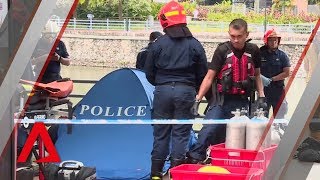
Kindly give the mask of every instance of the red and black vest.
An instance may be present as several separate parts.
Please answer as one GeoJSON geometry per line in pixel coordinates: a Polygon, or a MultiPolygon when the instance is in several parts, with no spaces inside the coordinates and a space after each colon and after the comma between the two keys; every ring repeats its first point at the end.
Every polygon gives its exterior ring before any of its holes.
{"type": "Polygon", "coordinates": [[[237,94],[241,95],[248,94],[250,89],[249,90],[248,86],[250,79],[249,77],[253,77],[255,72],[255,69],[251,54],[249,49],[247,49],[247,44],[245,50],[241,58],[242,59],[237,58],[233,52],[231,48],[229,43],[226,43],[228,47],[227,55],[226,56],[226,60],[220,72],[217,77],[218,79],[217,84],[218,92],[222,93],[231,94],[237,94]]]}

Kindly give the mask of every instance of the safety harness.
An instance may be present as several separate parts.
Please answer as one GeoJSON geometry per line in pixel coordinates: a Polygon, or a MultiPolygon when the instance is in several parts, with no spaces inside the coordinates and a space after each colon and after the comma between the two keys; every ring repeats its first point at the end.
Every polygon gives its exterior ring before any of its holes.
{"type": "Polygon", "coordinates": [[[253,61],[251,52],[246,43],[245,50],[240,60],[234,53],[229,42],[225,42],[228,48],[225,58],[226,59],[224,64],[213,84],[212,91],[213,89],[213,98],[216,102],[213,104],[222,105],[224,101],[224,94],[239,95],[245,97],[249,97],[251,92],[255,90],[255,81],[254,77],[255,69],[253,61]]]}

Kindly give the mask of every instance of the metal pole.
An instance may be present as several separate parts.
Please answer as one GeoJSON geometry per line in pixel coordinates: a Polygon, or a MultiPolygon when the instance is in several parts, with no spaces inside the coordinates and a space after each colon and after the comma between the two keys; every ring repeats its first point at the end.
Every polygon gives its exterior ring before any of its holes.
{"type": "Polygon", "coordinates": [[[264,12],[265,10],[264,15],[265,16],[264,23],[264,32],[266,32],[267,28],[267,0],[265,0],[265,5],[264,12]]]}

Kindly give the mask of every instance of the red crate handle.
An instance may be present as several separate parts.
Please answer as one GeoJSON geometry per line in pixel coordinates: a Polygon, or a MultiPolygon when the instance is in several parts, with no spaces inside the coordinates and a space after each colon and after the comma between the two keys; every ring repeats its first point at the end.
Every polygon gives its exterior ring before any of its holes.
{"type": "MultiPolygon", "coordinates": [[[[209,148],[207,150],[207,155],[206,160],[211,159],[212,161],[217,160],[231,161],[238,162],[262,162],[263,166],[265,167],[267,166],[267,162],[266,153],[263,151],[258,151],[257,153],[257,157],[259,153],[261,153],[263,158],[262,160],[252,160],[254,161],[248,160],[231,159],[219,158],[215,158],[210,156],[211,152],[212,151],[216,151],[214,150],[213,150],[209,148]]],[[[242,152],[243,153],[245,152],[241,151],[232,151],[232,149],[225,149],[229,151],[227,152],[228,158],[236,157],[240,157],[242,152]]]]}

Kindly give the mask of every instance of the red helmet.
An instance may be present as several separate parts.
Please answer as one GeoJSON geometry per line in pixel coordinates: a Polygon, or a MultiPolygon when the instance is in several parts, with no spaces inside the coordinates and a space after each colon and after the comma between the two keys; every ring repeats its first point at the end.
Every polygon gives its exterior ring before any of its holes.
{"type": "Polygon", "coordinates": [[[266,31],[263,38],[264,43],[267,44],[268,38],[273,37],[277,37],[279,39],[278,44],[280,43],[281,37],[282,36],[278,36],[280,35],[273,29],[266,31]]]}
{"type": "Polygon", "coordinates": [[[172,0],[173,1],[171,1],[162,7],[158,15],[158,17],[163,28],[164,29],[171,26],[179,24],[186,24],[186,14],[183,6],[179,4],[179,3],[172,0]]]}

